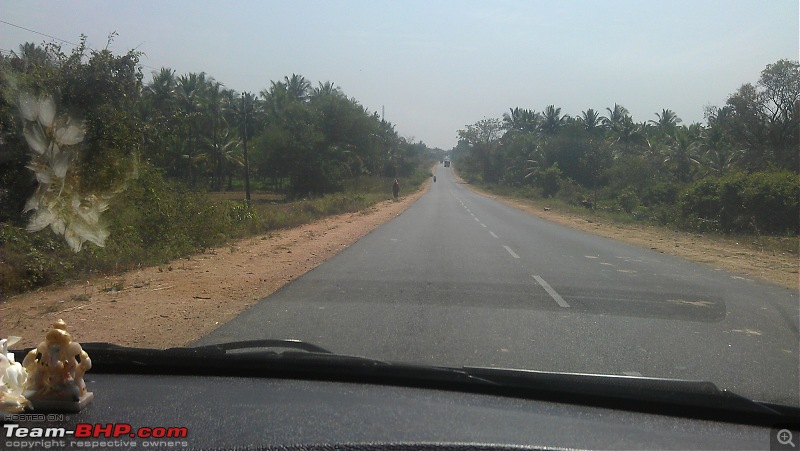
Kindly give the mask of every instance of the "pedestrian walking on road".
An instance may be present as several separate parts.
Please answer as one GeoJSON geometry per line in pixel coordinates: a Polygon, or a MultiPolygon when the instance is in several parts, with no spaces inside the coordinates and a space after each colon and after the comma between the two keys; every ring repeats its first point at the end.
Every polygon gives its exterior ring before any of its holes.
{"type": "Polygon", "coordinates": [[[400,188],[397,179],[395,179],[393,183],[392,188],[394,199],[397,199],[399,195],[399,190],[400,188]]]}

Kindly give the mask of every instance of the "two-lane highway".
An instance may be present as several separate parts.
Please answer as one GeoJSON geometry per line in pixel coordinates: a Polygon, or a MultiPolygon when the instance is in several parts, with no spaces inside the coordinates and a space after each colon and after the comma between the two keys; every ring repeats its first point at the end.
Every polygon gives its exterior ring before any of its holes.
{"type": "Polygon", "coordinates": [[[334,352],[386,360],[452,366],[470,365],[708,380],[748,397],[800,406],[798,320],[800,316],[797,293],[788,289],[553,224],[470,191],[456,181],[449,168],[439,167],[430,191],[404,213],[197,342],[203,344],[264,338],[294,338],[318,344],[334,352]]]}

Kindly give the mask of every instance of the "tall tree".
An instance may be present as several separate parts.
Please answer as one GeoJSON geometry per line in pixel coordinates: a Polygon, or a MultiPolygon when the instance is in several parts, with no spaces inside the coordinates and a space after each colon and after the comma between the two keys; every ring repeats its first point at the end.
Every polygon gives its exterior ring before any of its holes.
{"type": "Polygon", "coordinates": [[[590,108],[589,110],[583,111],[581,115],[578,119],[579,124],[581,125],[584,130],[590,133],[593,133],[600,129],[603,121],[599,113],[594,110],[590,108]]]}
{"type": "Polygon", "coordinates": [[[653,125],[661,132],[667,135],[673,134],[677,125],[683,121],[678,117],[676,113],[669,109],[662,109],[662,113],[655,113],[657,120],[652,120],[648,122],[653,125]]]}
{"type": "Polygon", "coordinates": [[[177,86],[178,102],[187,132],[187,138],[184,144],[186,149],[185,153],[182,155],[187,163],[186,167],[190,186],[194,187],[196,183],[196,173],[194,170],[194,162],[197,150],[197,142],[196,131],[198,118],[200,114],[203,91],[205,88],[205,72],[199,73],[189,73],[188,75],[180,76],[177,80],[177,86]]]}
{"type": "Polygon", "coordinates": [[[517,108],[512,108],[508,113],[504,113],[503,118],[503,128],[512,134],[525,133],[534,133],[536,132],[541,121],[541,116],[533,110],[517,108]]]}
{"type": "Polygon", "coordinates": [[[541,134],[546,137],[550,137],[556,135],[561,128],[566,124],[567,115],[561,116],[561,108],[557,108],[553,105],[548,105],[543,112],[542,116],[542,120],[539,127],[541,134]]]}
{"type": "Polygon", "coordinates": [[[685,183],[690,181],[692,168],[701,165],[696,154],[698,143],[691,134],[685,127],[678,127],[670,137],[667,147],[667,154],[664,163],[669,165],[678,180],[685,183]]]}
{"type": "Polygon", "coordinates": [[[730,129],[739,146],[745,149],[741,163],[749,170],[760,170],[772,165],[798,171],[797,149],[800,144],[800,76],[800,67],[797,61],[781,60],[768,66],[763,70],[757,85],[746,83],[727,99],[727,105],[731,108],[730,129]]]}
{"type": "Polygon", "coordinates": [[[471,147],[471,152],[476,158],[479,163],[483,176],[485,182],[496,182],[500,177],[505,166],[502,161],[498,161],[498,156],[499,140],[501,136],[502,128],[501,120],[496,119],[484,119],[470,125],[467,125],[466,129],[458,131],[459,139],[465,141],[471,147]]]}
{"type": "Polygon", "coordinates": [[[303,102],[308,100],[311,89],[311,83],[303,76],[293,73],[291,77],[286,76],[284,80],[286,87],[286,91],[290,99],[294,101],[303,102]]]}

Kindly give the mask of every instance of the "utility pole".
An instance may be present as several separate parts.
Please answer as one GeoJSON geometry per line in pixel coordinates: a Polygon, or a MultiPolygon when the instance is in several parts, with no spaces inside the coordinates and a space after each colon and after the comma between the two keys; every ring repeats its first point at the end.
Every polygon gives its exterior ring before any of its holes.
{"type": "Polygon", "coordinates": [[[243,137],[244,153],[243,151],[244,159],[245,182],[246,192],[246,199],[248,210],[251,206],[250,180],[247,141],[247,114],[245,98],[245,94],[246,93],[242,92],[242,99],[243,121],[243,137]]]}

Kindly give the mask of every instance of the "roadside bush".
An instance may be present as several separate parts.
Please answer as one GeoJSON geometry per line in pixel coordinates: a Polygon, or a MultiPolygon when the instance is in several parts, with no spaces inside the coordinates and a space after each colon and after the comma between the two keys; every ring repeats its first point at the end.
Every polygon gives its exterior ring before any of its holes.
{"type": "Polygon", "coordinates": [[[676,210],[674,205],[661,204],[657,204],[650,208],[650,219],[661,225],[665,225],[672,224],[676,222],[676,210]]]}
{"type": "Polygon", "coordinates": [[[664,204],[670,205],[674,205],[677,199],[681,189],[681,185],[669,182],[658,181],[650,185],[645,186],[642,191],[640,197],[642,204],[649,206],[664,204]]]}
{"type": "Polygon", "coordinates": [[[202,193],[193,193],[181,184],[167,181],[153,168],[144,168],[137,179],[131,182],[126,191],[116,200],[107,213],[111,223],[109,229],[111,233],[105,248],[99,248],[96,252],[101,260],[132,264],[155,264],[186,254],[196,249],[202,249],[219,243],[220,236],[229,233],[233,222],[225,210],[214,204],[202,193]]]}
{"type": "Polygon", "coordinates": [[[63,239],[58,237],[48,228],[37,234],[31,234],[23,228],[6,223],[0,223],[0,299],[6,296],[62,280],[63,277],[74,269],[74,263],[69,254],[74,254],[68,247],[63,239]]]}
{"type": "Polygon", "coordinates": [[[570,205],[580,205],[581,201],[587,198],[588,195],[582,187],[570,178],[567,178],[560,181],[560,188],[557,193],[556,197],[561,200],[570,205]]]}
{"type": "Polygon", "coordinates": [[[718,178],[710,177],[701,180],[684,190],[679,196],[678,207],[681,225],[697,229],[724,232],[747,232],[784,234],[789,233],[800,234],[800,210],[798,202],[800,198],[800,176],[787,172],[760,172],[751,174],[735,173],[718,178]]]}
{"type": "Polygon", "coordinates": [[[634,188],[632,187],[628,187],[619,195],[617,199],[620,207],[628,214],[632,214],[635,209],[640,206],[641,202],[634,188]]]}
{"type": "Polygon", "coordinates": [[[542,193],[545,198],[553,197],[560,189],[562,172],[556,163],[543,172],[541,181],[542,187],[542,193]]]}
{"type": "Polygon", "coordinates": [[[750,221],[756,232],[781,233],[792,232],[796,234],[800,232],[800,210],[797,205],[800,197],[800,176],[788,172],[770,173],[760,172],[751,175],[741,194],[742,203],[750,221]]]}

